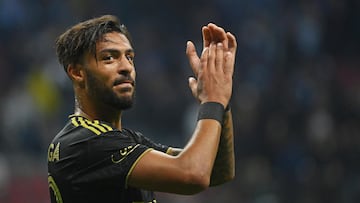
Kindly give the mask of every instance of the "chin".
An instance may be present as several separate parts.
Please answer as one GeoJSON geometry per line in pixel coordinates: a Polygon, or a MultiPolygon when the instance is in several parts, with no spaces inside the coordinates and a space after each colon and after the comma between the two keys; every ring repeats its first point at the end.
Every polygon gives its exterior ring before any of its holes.
{"type": "Polygon", "coordinates": [[[134,100],[134,95],[132,94],[127,96],[122,96],[119,98],[117,100],[114,105],[120,110],[125,110],[129,109],[133,106],[134,100]]]}

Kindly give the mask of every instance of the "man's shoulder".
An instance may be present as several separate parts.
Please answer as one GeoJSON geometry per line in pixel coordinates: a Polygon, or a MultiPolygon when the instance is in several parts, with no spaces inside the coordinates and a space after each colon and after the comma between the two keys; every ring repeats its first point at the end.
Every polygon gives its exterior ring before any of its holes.
{"type": "Polygon", "coordinates": [[[92,135],[102,135],[109,132],[119,132],[119,130],[113,127],[108,123],[103,121],[97,120],[90,120],[82,116],[76,115],[71,115],[70,114],[69,119],[64,127],[58,134],[60,136],[65,134],[72,133],[79,133],[91,136],[92,135]]]}
{"type": "Polygon", "coordinates": [[[108,132],[115,131],[119,131],[115,128],[114,128],[109,124],[105,122],[98,120],[90,120],[84,117],[75,115],[72,115],[68,118],[70,118],[69,123],[68,121],[67,125],[71,125],[73,128],[86,129],[87,129],[90,134],[100,135],[108,132]]]}

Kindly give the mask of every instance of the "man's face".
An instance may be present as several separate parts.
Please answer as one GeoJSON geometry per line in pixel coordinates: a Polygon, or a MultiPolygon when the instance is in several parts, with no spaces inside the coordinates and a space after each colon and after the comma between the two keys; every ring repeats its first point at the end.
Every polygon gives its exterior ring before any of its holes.
{"type": "Polygon", "coordinates": [[[136,74],[133,61],[134,56],[134,52],[129,41],[122,33],[112,32],[104,35],[103,39],[96,43],[96,56],[88,54],[85,57],[84,63],[86,76],[85,85],[88,95],[97,103],[121,110],[129,109],[133,103],[135,92],[135,78],[136,74]]]}

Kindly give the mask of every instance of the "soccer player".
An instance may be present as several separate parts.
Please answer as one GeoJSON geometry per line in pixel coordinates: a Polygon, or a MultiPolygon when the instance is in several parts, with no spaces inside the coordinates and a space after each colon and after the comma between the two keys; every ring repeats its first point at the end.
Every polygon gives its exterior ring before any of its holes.
{"type": "Polygon", "coordinates": [[[232,119],[228,106],[232,91],[232,80],[237,43],[233,35],[217,25],[210,23],[202,28],[203,42],[203,49],[201,56],[197,55],[194,44],[188,41],[186,52],[195,77],[189,77],[189,86],[194,96],[200,102],[197,124],[191,139],[183,149],[175,148],[155,143],[140,133],[123,127],[121,121],[121,113],[132,106],[136,84],[135,82],[134,51],[129,33],[115,16],[106,15],[76,24],[57,38],[56,45],[58,58],[72,82],[75,95],[75,109],[65,126],[54,138],[48,149],[48,179],[51,198],[51,202],[80,203],[102,202],[111,203],[156,202],[153,191],[157,191],[181,194],[194,194],[214,185],[218,185],[233,179],[235,173],[232,119]]]}

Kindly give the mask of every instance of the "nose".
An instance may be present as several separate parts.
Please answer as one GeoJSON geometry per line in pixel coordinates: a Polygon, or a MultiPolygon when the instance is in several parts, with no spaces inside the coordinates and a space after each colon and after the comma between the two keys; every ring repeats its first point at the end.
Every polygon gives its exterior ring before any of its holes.
{"type": "Polygon", "coordinates": [[[134,71],[134,66],[133,62],[128,59],[124,54],[121,58],[121,59],[118,64],[118,73],[123,75],[127,75],[134,71]]]}

